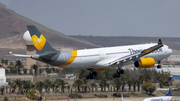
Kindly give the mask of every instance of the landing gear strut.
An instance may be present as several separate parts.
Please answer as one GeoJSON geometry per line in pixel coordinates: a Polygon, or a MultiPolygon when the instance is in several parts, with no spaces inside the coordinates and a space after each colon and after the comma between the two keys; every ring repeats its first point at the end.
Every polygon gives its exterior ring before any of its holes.
{"type": "Polygon", "coordinates": [[[124,70],[120,68],[122,68],[122,63],[119,63],[118,66],[117,72],[113,74],[113,77],[116,78],[116,77],[119,78],[120,76],[120,74],[124,74],[124,70]]]}
{"type": "Polygon", "coordinates": [[[97,75],[97,72],[95,70],[94,72],[92,68],[88,68],[87,70],[90,70],[89,75],[86,76],[86,79],[92,79],[94,78],[92,77],[97,75]]]}
{"type": "Polygon", "coordinates": [[[157,61],[158,63],[157,68],[160,69],[161,67],[160,62],[162,61],[157,61]]]}

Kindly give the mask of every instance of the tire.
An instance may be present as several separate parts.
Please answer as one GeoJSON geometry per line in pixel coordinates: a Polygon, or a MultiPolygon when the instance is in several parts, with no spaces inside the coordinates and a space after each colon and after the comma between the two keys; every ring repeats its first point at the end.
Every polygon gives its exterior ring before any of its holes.
{"type": "Polygon", "coordinates": [[[124,74],[124,70],[120,70],[120,74],[124,74]]]}
{"type": "Polygon", "coordinates": [[[117,76],[117,74],[115,72],[113,75],[113,78],[116,78],[117,76]]]}
{"type": "Polygon", "coordinates": [[[117,70],[117,74],[120,74],[120,70],[118,68],[117,70]]]}
{"type": "Polygon", "coordinates": [[[90,76],[88,75],[86,75],[86,79],[90,79],[90,76]]]}
{"type": "Polygon", "coordinates": [[[160,69],[161,69],[161,65],[158,65],[157,68],[160,69]]]}
{"type": "Polygon", "coordinates": [[[95,71],[93,71],[93,75],[96,76],[97,74],[97,72],[95,71]]]}
{"type": "Polygon", "coordinates": [[[88,78],[93,79],[93,75],[89,75],[90,77],[88,78]]]}
{"type": "Polygon", "coordinates": [[[117,74],[117,78],[120,78],[120,74],[117,74]]]}

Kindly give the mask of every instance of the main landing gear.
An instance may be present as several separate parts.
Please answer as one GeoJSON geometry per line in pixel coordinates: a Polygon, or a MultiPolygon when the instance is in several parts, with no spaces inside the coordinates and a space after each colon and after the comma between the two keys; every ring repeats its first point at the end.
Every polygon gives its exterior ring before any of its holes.
{"type": "Polygon", "coordinates": [[[160,69],[161,69],[161,67],[160,62],[162,61],[157,61],[158,63],[157,68],[160,69]]]}
{"type": "Polygon", "coordinates": [[[115,79],[116,77],[119,78],[120,76],[120,74],[124,74],[124,70],[117,69],[117,73],[114,73],[113,76],[115,79]]]}
{"type": "Polygon", "coordinates": [[[94,78],[92,77],[97,75],[97,72],[95,70],[94,72],[92,68],[88,68],[87,70],[90,70],[89,75],[86,76],[86,79],[92,79],[94,78]]]}
{"type": "Polygon", "coordinates": [[[113,77],[116,78],[116,77],[119,78],[120,76],[120,74],[124,74],[124,70],[120,68],[122,68],[122,63],[119,63],[118,66],[117,72],[113,74],[113,77]]]}

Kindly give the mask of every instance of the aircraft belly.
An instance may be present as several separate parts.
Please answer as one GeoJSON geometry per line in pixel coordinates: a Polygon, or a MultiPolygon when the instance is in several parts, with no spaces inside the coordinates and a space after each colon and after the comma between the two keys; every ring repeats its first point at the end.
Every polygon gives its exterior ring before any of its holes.
{"type": "Polygon", "coordinates": [[[156,53],[151,53],[148,55],[144,57],[151,57],[156,61],[162,60],[166,58],[167,56],[165,54],[161,53],[155,54],[156,53]]]}
{"type": "Polygon", "coordinates": [[[100,59],[92,57],[90,58],[79,58],[75,59],[72,63],[64,67],[77,68],[85,68],[92,67],[96,64],[95,63],[100,59]]]}

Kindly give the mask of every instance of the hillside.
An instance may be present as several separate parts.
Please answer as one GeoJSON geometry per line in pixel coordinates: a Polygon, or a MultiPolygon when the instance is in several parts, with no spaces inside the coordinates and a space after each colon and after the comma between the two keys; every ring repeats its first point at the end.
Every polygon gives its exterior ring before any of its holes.
{"type": "Polygon", "coordinates": [[[6,6],[1,3],[0,4],[0,48],[17,49],[25,49],[25,47],[22,36],[23,36],[23,34],[27,29],[26,25],[35,25],[46,38],[52,46],[59,50],[64,49],[64,48],[68,50],[84,48],[88,48],[97,47],[97,46],[87,42],[78,40],[71,37],[65,35],[59,32],[55,31],[40,24],[27,18],[22,16],[11,10],[6,8],[6,6]]]}
{"type": "MultiPolygon", "coordinates": [[[[11,10],[6,8],[6,6],[1,3],[0,4],[0,56],[1,56],[9,54],[5,51],[8,49],[14,50],[14,52],[23,53],[25,53],[25,46],[22,38],[23,34],[27,29],[26,25],[35,25],[46,38],[52,46],[56,48],[58,50],[65,50],[80,49],[87,48],[102,47],[117,46],[124,45],[137,44],[146,43],[157,42],[159,38],[155,37],[141,37],[121,36],[67,36],[59,32],[55,31],[27,18],[22,16],[11,10]]],[[[180,54],[180,38],[173,38],[161,37],[162,41],[173,49],[173,54],[180,54]]]]}
{"type": "MultiPolygon", "coordinates": [[[[154,42],[152,43],[157,43],[159,38],[157,37],[140,37],[124,36],[72,36],[70,37],[74,38],[84,41],[82,40],[87,41],[94,44],[99,45],[99,47],[103,47],[116,46],[127,45],[140,44],[145,43],[149,43],[154,42]]],[[[175,38],[161,37],[163,43],[167,45],[171,48],[173,49],[173,54],[180,54],[180,38],[175,38]]]]}

